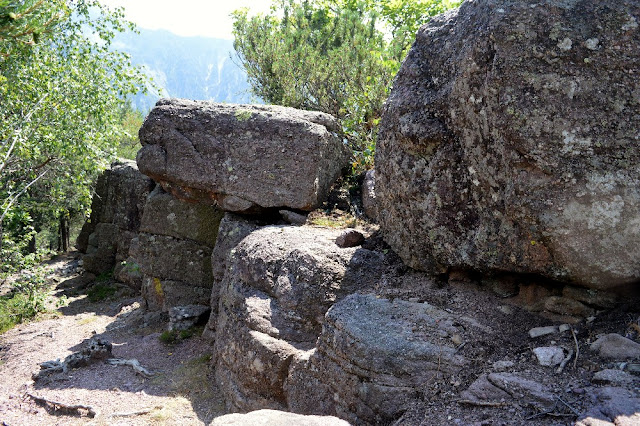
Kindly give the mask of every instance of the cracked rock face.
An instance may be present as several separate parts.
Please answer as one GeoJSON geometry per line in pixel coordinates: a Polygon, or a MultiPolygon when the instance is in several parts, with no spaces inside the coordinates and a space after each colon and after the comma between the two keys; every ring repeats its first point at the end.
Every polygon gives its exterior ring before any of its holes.
{"type": "Polygon", "coordinates": [[[161,184],[163,188],[179,198],[216,205],[227,212],[250,213],[272,208],[285,208],[308,211],[318,206],[326,197],[330,187],[348,161],[345,148],[337,135],[338,125],[334,118],[326,114],[275,106],[218,104],[174,99],[165,99],[158,102],[145,121],[139,133],[143,147],[138,154],[137,161],[141,171],[161,184]]]}
{"type": "Polygon", "coordinates": [[[363,248],[340,248],[333,243],[341,231],[306,227],[268,226],[250,233],[233,249],[226,260],[227,270],[221,283],[214,351],[216,362],[216,380],[229,405],[236,410],[247,411],[260,408],[287,409],[287,397],[284,387],[293,360],[314,347],[325,320],[325,314],[334,303],[359,289],[372,287],[381,274],[381,255],[363,248]]]}
{"type": "MultiPolygon", "coordinates": [[[[136,164],[132,161],[124,160],[113,163],[110,169],[105,170],[97,180],[95,192],[92,202],[90,219],[85,223],[77,240],[77,248],[86,255],[83,256],[84,267],[87,271],[98,274],[106,272],[114,268],[119,269],[120,263],[126,259],[131,241],[139,229],[147,195],[151,192],[154,186],[153,181],[138,171],[136,164]]],[[[136,280],[130,284],[135,288],[140,288],[140,280],[136,280]]]]}
{"type": "Polygon", "coordinates": [[[376,157],[376,193],[384,238],[409,266],[438,274],[452,267],[485,271],[496,270],[536,274],[601,290],[640,281],[640,116],[640,85],[637,73],[640,63],[640,8],[635,0],[545,0],[537,3],[500,0],[477,0],[436,18],[419,30],[417,38],[395,81],[383,115],[376,157]]]}

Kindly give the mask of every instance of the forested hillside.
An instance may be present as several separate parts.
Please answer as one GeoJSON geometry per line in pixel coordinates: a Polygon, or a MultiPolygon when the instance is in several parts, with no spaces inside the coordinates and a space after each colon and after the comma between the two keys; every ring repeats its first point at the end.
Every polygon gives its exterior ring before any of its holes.
{"type": "Polygon", "coordinates": [[[233,42],[229,40],[200,37],[182,37],[164,30],[152,30],[140,29],[138,34],[133,32],[121,33],[115,39],[113,47],[131,55],[132,62],[143,67],[160,89],[160,93],[139,94],[133,100],[133,107],[145,113],[151,108],[160,97],[171,97],[232,103],[244,103],[255,102],[257,98],[249,93],[250,88],[244,70],[231,58],[234,53],[233,42]]]}

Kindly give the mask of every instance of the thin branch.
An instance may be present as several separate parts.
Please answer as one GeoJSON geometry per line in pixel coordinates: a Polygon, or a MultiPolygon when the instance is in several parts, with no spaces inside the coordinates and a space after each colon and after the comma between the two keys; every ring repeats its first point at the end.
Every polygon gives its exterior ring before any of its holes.
{"type": "Polygon", "coordinates": [[[11,199],[0,217],[0,226],[9,210],[16,200],[28,190],[28,188],[34,184],[44,176],[49,170],[50,169],[46,169],[39,175],[27,185],[17,194],[11,199]]]}
{"type": "Polygon", "coordinates": [[[60,411],[64,413],[82,415],[86,410],[88,417],[95,418],[98,412],[91,406],[78,404],[76,405],[71,405],[63,403],[58,401],[52,400],[29,393],[26,393],[26,395],[38,403],[45,406],[51,406],[54,411],[60,411]]]}
{"type": "MultiPolygon", "coordinates": [[[[9,158],[12,153],[19,138],[13,136],[13,140],[10,147],[5,156],[0,167],[0,176],[7,163],[9,158]]],[[[30,121],[32,116],[38,109],[41,103],[48,97],[48,92],[42,96],[40,98],[36,103],[33,108],[24,118],[24,122],[30,121]]]]}

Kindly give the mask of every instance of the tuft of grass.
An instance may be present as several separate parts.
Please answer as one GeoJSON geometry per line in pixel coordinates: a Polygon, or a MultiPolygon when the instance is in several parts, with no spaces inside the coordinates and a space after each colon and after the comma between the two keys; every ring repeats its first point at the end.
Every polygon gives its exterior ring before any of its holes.
{"type": "Polygon", "coordinates": [[[117,291],[116,287],[106,284],[96,284],[87,291],[87,295],[90,302],[95,303],[106,299],[113,296],[117,291]]]}
{"type": "Polygon", "coordinates": [[[357,226],[357,219],[350,215],[346,215],[326,216],[324,215],[322,216],[311,217],[309,221],[311,225],[328,228],[351,228],[357,226]]]}
{"type": "Polygon", "coordinates": [[[98,275],[95,279],[96,282],[104,282],[109,281],[113,279],[113,270],[109,270],[98,275]]]}
{"type": "Polygon", "coordinates": [[[193,327],[186,330],[181,330],[165,331],[159,336],[159,340],[163,343],[171,345],[179,343],[180,341],[188,339],[196,335],[201,335],[204,329],[203,327],[193,327]]]}

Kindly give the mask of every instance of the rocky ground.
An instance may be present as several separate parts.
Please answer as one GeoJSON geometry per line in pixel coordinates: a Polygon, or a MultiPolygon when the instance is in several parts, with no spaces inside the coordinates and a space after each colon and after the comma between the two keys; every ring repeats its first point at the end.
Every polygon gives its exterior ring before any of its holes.
{"type": "MultiPolygon", "coordinates": [[[[445,281],[427,280],[424,275],[404,267],[375,234],[365,241],[365,247],[385,254],[385,274],[375,290],[377,297],[432,304],[460,319],[454,326],[464,329],[458,344],[459,353],[471,361],[461,373],[424,383],[421,402],[396,421],[395,425],[487,425],[492,424],[571,425],[640,424],[640,380],[637,347],[626,348],[612,339],[594,351],[591,346],[602,336],[613,333],[638,342],[640,314],[637,304],[619,304],[616,309],[600,312],[575,324],[567,325],[527,312],[510,298],[501,298],[472,280],[445,281]],[[566,360],[562,369],[556,362],[566,360]]],[[[0,337],[0,420],[6,425],[81,424],[207,424],[225,412],[224,402],[214,385],[210,365],[212,345],[197,335],[173,344],[162,343],[160,337],[166,326],[165,320],[156,313],[146,312],[141,306],[142,300],[119,291],[102,301],[91,302],[85,293],[95,282],[95,277],[78,275],[78,256],[72,254],[50,262],[51,280],[55,283],[50,300],[52,311],[36,321],[16,327],[0,337]],[[127,366],[111,366],[101,359],[60,374],[45,375],[35,381],[31,378],[43,362],[65,357],[86,347],[90,339],[98,337],[111,341],[113,358],[139,361],[139,365],[153,374],[146,378],[127,366]]],[[[108,279],[101,284],[114,285],[108,279]]]]}
{"type": "MultiPolygon", "coordinates": [[[[21,325],[0,336],[0,423],[4,425],[72,425],[76,424],[119,425],[175,424],[186,425],[208,424],[212,419],[224,412],[224,405],[208,377],[212,346],[197,335],[173,344],[164,343],[159,339],[166,326],[158,314],[145,312],[141,307],[142,299],[138,297],[128,297],[120,290],[103,301],[91,302],[86,293],[93,283],[77,274],[78,261],[75,253],[54,260],[50,265],[51,280],[56,282],[50,300],[52,311],[33,322],[21,325]],[[40,370],[39,364],[50,360],[63,359],[71,353],[81,351],[92,337],[101,337],[113,343],[112,354],[113,358],[138,360],[141,366],[153,374],[146,379],[128,366],[113,366],[100,359],[89,365],[46,376],[34,382],[31,374],[40,370]],[[63,406],[83,405],[89,408],[67,409],[63,406]]],[[[100,282],[106,287],[114,284],[108,280],[100,282]]]]}

